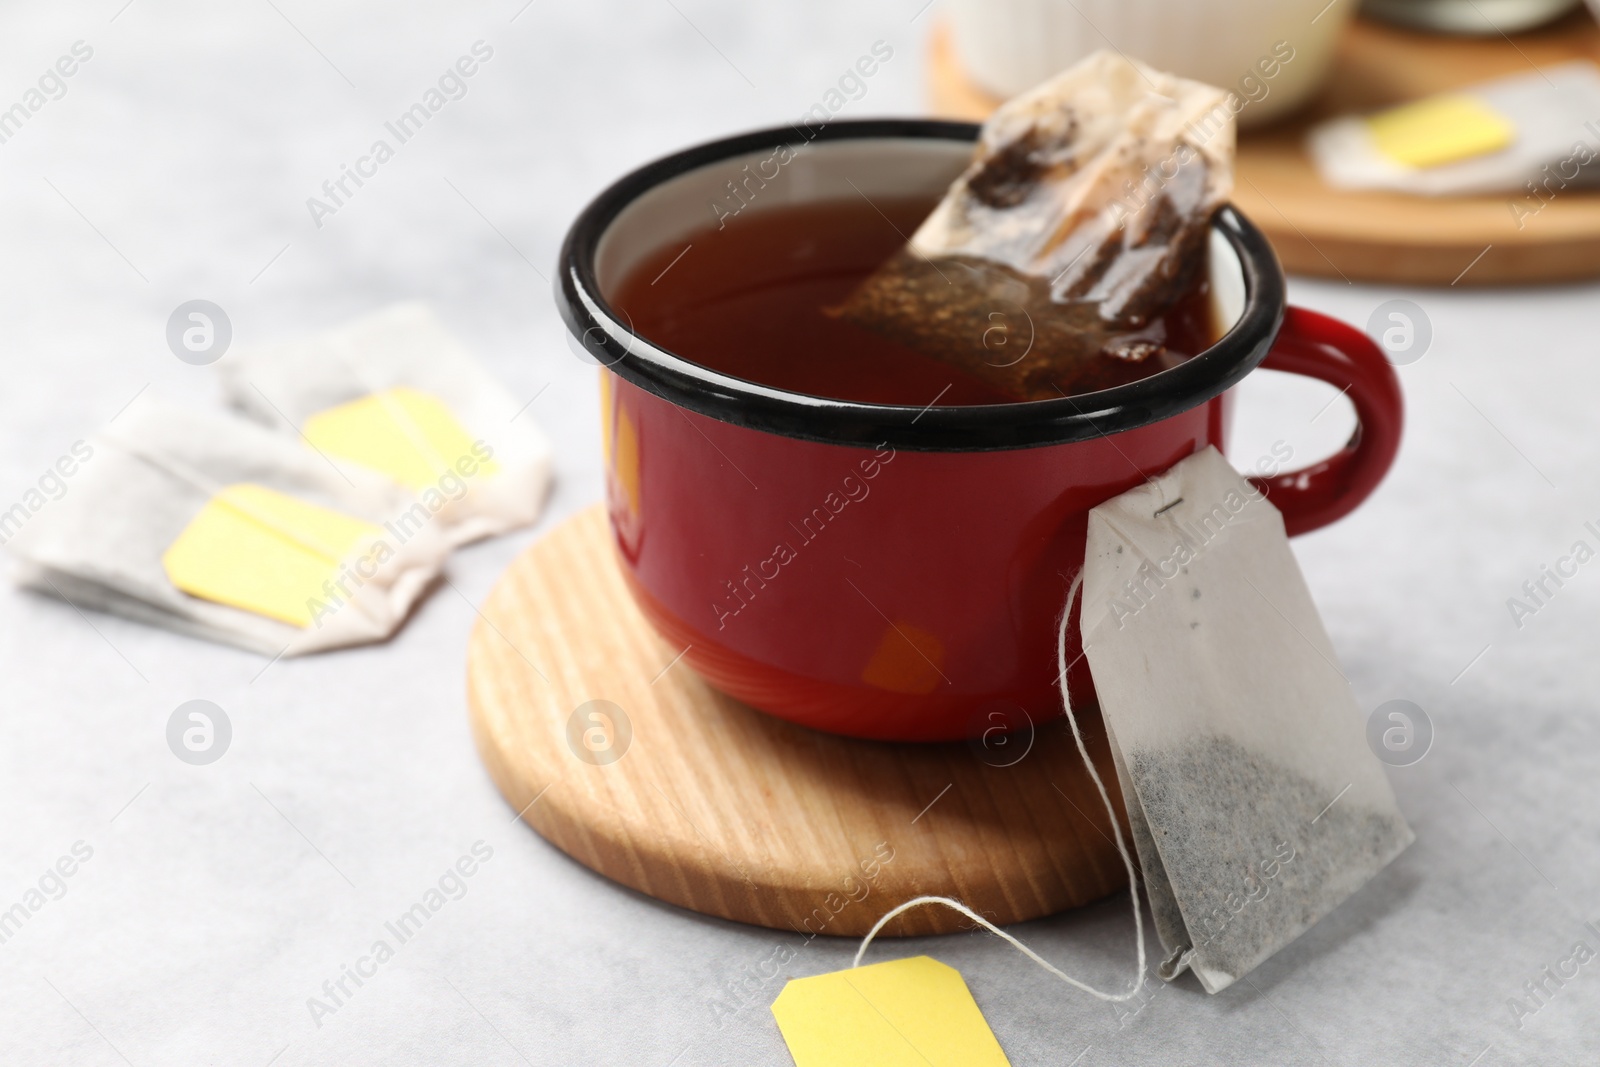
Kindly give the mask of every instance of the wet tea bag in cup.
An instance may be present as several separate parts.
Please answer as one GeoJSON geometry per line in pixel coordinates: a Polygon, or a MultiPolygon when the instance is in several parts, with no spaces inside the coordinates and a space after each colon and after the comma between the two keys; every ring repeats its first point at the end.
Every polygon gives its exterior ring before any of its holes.
{"type": "Polygon", "coordinates": [[[1018,400],[1051,399],[1122,384],[1134,363],[1154,371],[1189,354],[1169,353],[1164,315],[1195,288],[1204,268],[1211,217],[1232,193],[1235,126],[1227,92],[1162,72],[1104,50],[1001,106],[984,124],[972,162],[902,249],[855,290],[837,312],[848,320],[959,368],[1018,400]],[[1019,339],[1002,347],[991,343],[997,328],[1019,339]]]}
{"type": "Polygon", "coordinates": [[[315,448],[339,467],[373,470],[406,488],[415,498],[402,522],[435,524],[452,547],[533,524],[542,510],[550,479],[550,449],[519,403],[475,359],[424,304],[396,305],[314,338],[238,349],[219,364],[228,403],[250,418],[315,448]]]}
{"type": "Polygon", "coordinates": [[[1080,625],[1158,933],[1169,955],[1160,972],[1168,980],[1191,968],[1209,993],[1222,990],[1282,948],[1357,890],[1413,840],[1380,763],[1366,745],[1363,720],[1287,541],[1280,513],[1211,447],[1090,512],[1080,625]]]}

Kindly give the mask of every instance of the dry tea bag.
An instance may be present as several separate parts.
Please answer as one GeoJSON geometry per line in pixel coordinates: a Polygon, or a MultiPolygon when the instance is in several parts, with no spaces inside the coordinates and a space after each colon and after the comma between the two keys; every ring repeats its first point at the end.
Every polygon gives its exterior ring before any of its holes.
{"type": "Polygon", "coordinates": [[[1129,876],[1135,948],[1132,981],[1120,991],[1104,991],[1063,971],[953,897],[920,896],[896,905],[876,922],[855,953],[858,968],[873,939],[897,916],[925,905],[950,908],[1007,942],[1051,975],[1085,993],[1113,1004],[1139,997],[1145,981],[1146,953],[1138,883],[1144,882],[1159,937],[1168,954],[1157,973],[1168,981],[1191,969],[1209,994],[1230,986],[1338,906],[1414,840],[1378,761],[1367,747],[1364,724],[1289,546],[1280,513],[1210,446],[1140,486],[1090,511],[1084,571],[1071,588],[1057,634],[1058,673],[1068,722],[1085,769],[1111,820],[1115,846],[1129,876]],[[1067,633],[1081,591],[1080,625],[1142,876],[1138,879],[1113,804],[1088,751],[1067,690],[1067,633]]]}
{"type": "Polygon", "coordinates": [[[314,338],[238,350],[219,365],[229,403],[253,420],[303,440],[344,469],[358,467],[377,472],[407,489],[415,498],[404,519],[408,525],[436,524],[452,547],[534,523],[542,509],[550,478],[550,447],[513,397],[494,380],[424,305],[403,303],[314,338]]]}
{"type": "Polygon", "coordinates": [[[1413,840],[1379,762],[1366,745],[1363,721],[1289,546],[1280,514],[1211,447],[1090,512],[1082,597],[1081,629],[1159,936],[1170,954],[1160,974],[1169,979],[1191,968],[1209,993],[1224,989],[1303,932],[1358,889],[1413,840]]]}
{"type": "Polygon", "coordinates": [[[903,249],[864,282],[838,311],[844,318],[950,363],[1022,401],[1088,392],[1127,380],[1127,363],[1159,369],[1188,354],[1169,353],[1162,316],[1194,287],[1205,265],[1210,217],[1232,194],[1235,123],[1223,90],[1162,73],[1111,52],[1098,52],[1037,88],[1002,105],[983,126],[975,158],[903,249]],[[997,328],[1005,331],[1007,344],[993,344],[997,328]]]}
{"type": "Polygon", "coordinates": [[[67,600],[80,609],[100,610],[270,655],[292,655],[385,639],[400,626],[413,604],[439,572],[450,547],[431,525],[409,530],[396,521],[413,502],[404,490],[378,475],[355,469],[342,475],[309,449],[238,418],[192,413],[145,398],[137,401],[95,437],[69,493],[42,510],[7,543],[19,562],[18,583],[67,600]]]}
{"type": "Polygon", "coordinates": [[[1591,187],[1600,182],[1600,73],[1590,61],[1579,60],[1426,98],[1368,116],[1342,116],[1322,122],[1308,133],[1307,147],[1322,179],[1336,189],[1386,189],[1431,196],[1512,193],[1506,207],[1519,229],[1548,202],[1570,187],[1591,187]]]}

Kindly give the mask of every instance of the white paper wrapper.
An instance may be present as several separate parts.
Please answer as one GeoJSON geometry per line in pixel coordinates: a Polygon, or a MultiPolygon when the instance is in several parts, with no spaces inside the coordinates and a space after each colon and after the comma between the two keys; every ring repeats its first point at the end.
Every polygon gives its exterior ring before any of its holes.
{"type": "Polygon", "coordinates": [[[449,547],[431,524],[397,534],[385,527],[386,561],[347,599],[342,597],[312,626],[303,629],[252,612],[188,595],[171,583],[161,557],[219,490],[242,483],[257,485],[382,526],[411,506],[410,496],[385,479],[355,469],[343,477],[310,449],[230,415],[193,413],[143,396],[89,442],[94,454],[74,477],[70,492],[40,511],[6,544],[19,562],[15,577],[22,586],[66,599],[80,610],[100,610],[268,655],[293,655],[382,640],[394,632],[441,569],[449,547]]]}
{"type": "Polygon", "coordinates": [[[1211,447],[1090,512],[1081,619],[1085,649],[1104,716],[1159,936],[1170,955],[1161,972],[1166,979],[1192,968],[1209,993],[1226,988],[1331,911],[1413,841],[1380,763],[1366,745],[1364,723],[1289,547],[1280,514],[1211,447]]]}
{"type": "MultiPolygon", "coordinates": [[[[472,439],[489,444],[499,471],[466,478],[466,492],[457,500],[449,492],[433,518],[452,547],[533,524],[541,513],[550,483],[550,446],[516,399],[501,386],[422,303],[395,305],[313,338],[235,349],[218,364],[228,402],[247,417],[294,439],[312,416],[360,398],[400,387],[415,389],[442,400],[472,439]]],[[[339,459],[340,470],[348,470],[357,464],[339,459]]]]}

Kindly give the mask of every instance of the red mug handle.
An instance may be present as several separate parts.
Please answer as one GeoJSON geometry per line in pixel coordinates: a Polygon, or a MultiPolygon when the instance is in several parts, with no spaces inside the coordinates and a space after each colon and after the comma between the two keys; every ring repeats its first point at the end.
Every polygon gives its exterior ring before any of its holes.
{"type": "Polygon", "coordinates": [[[1354,327],[1325,315],[1291,306],[1287,310],[1281,331],[1261,367],[1315,378],[1338,387],[1352,400],[1357,417],[1357,427],[1345,448],[1311,466],[1275,476],[1250,478],[1283,514],[1287,533],[1292,536],[1325,526],[1351,512],[1375,489],[1390,468],[1398,450],[1404,420],[1402,391],[1394,369],[1374,342],[1354,327]]]}

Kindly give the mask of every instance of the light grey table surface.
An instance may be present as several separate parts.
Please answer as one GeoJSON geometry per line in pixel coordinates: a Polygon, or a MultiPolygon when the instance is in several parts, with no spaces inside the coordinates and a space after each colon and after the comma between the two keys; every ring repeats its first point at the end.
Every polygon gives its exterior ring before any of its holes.
{"type": "MultiPolygon", "coordinates": [[[[473,606],[526,543],[600,494],[595,373],[567,353],[546,281],[566,223],[604,183],[650,158],[701,139],[797,117],[880,38],[895,52],[848,115],[918,113],[923,85],[921,0],[745,4],[684,0],[313,5],[302,0],[90,0],[0,7],[0,105],[10,106],[79,39],[94,56],[0,150],[1,508],[21,498],[52,463],[144,389],[193,405],[218,404],[214,370],[180,364],[162,337],[172,308],[200,296],[224,306],[239,340],[303,335],[399,299],[426,298],[516,394],[555,442],[558,484],[540,528],[468,548],[449,561],[449,581],[387,646],[276,663],[9,590],[0,592],[0,908],[20,900],[76,842],[93,854],[0,950],[0,1062],[7,1064],[777,1064],[790,1062],[767,1008],[782,983],[751,978],[786,935],[695,916],[620,888],[577,866],[512,818],[478,763],[465,721],[463,663],[473,606]],[[454,102],[319,229],[304,203],[479,39],[495,50],[454,102]],[[319,1027],[306,1004],[477,841],[494,850],[467,888],[319,1027]],[[170,711],[190,698],[215,700],[232,718],[232,748],[211,767],[179,763],[163,739],[170,711]]],[[[1411,417],[1399,464],[1366,508],[1295,546],[1363,707],[1405,697],[1428,710],[1438,737],[1426,760],[1390,774],[1418,842],[1357,896],[1238,986],[1208,998],[1190,978],[1157,990],[1135,1011],[1117,1011],[1064,987],[985,934],[882,946],[875,958],[925,950],[961,969],[1013,1064],[1540,1064],[1592,1062],[1600,1045],[1600,962],[1590,962],[1518,1026],[1508,1001],[1581,940],[1600,948],[1585,922],[1600,919],[1598,563],[1588,564],[1519,630],[1505,602],[1600,519],[1600,477],[1595,468],[1598,286],[1409,291],[1295,280],[1294,300],[1359,323],[1390,297],[1414,299],[1433,323],[1432,351],[1402,371],[1411,417]]],[[[1328,389],[1264,377],[1248,382],[1233,451],[1248,457],[1285,438],[1306,456],[1335,447],[1351,423],[1328,389]]],[[[1132,944],[1124,900],[1020,928],[1047,957],[1104,985],[1126,980],[1132,944]]],[[[846,966],[854,944],[822,939],[801,949],[785,973],[804,976],[846,966]]]]}

